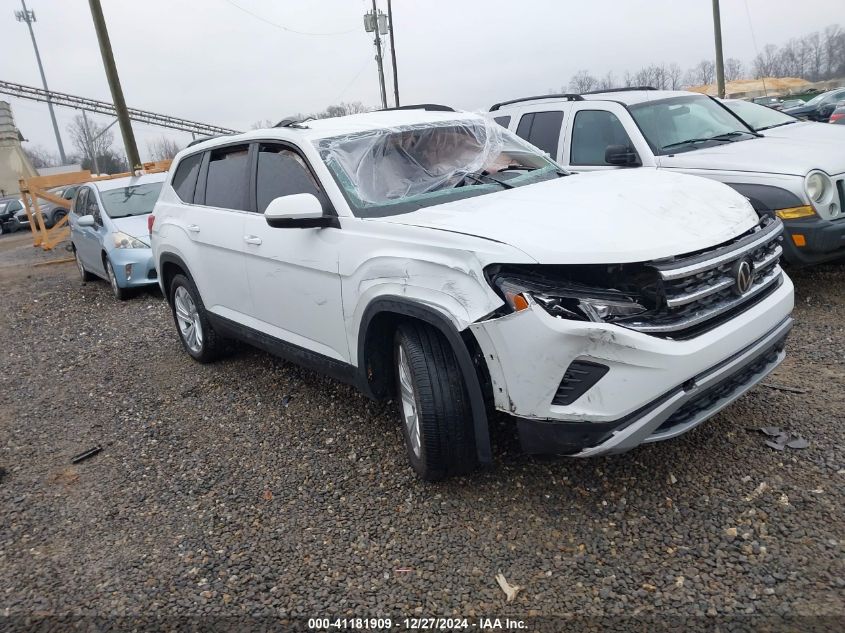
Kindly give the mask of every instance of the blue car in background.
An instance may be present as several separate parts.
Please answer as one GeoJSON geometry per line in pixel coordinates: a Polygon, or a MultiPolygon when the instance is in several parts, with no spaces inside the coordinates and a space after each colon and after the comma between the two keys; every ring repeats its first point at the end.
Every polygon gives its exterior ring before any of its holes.
{"type": "Polygon", "coordinates": [[[80,187],[74,198],[69,219],[73,251],[82,281],[88,281],[97,276],[108,281],[116,298],[122,300],[128,298],[130,288],[157,284],[157,276],[150,248],[148,219],[158,198],[166,173],[157,173],[90,182],[80,187]]]}

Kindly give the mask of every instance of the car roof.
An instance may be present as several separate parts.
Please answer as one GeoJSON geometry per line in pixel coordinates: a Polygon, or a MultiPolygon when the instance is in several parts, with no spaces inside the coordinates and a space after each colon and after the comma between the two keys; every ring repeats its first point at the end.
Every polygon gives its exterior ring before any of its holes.
{"type": "Polygon", "coordinates": [[[129,176],[118,178],[96,181],[89,183],[93,185],[101,192],[147,183],[164,182],[167,176],[166,172],[162,172],[151,174],[145,174],[138,176],[129,176]]]}
{"type": "Polygon", "coordinates": [[[254,130],[239,134],[215,137],[191,146],[185,153],[190,154],[224,144],[277,138],[281,140],[301,139],[311,141],[372,131],[418,125],[445,123],[459,121],[473,122],[486,125],[486,119],[481,115],[469,112],[456,111],[452,112],[420,110],[380,110],[371,112],[322,119],[306,120],[292,125],[254,130]]]}
{"type": "Polygon", "coordinates": [[[590,101],[607,101],[620,102],[626,105],[632,105],[644,102],[674,97],[693,96],[707,97],[700,93],[687,91],[642,89],[616,89],[607,91],[567,95],[557,95],[541,96],[516,100],[512,102],[505,102],[490,112],[506,111],[510,108],[535,103],[548,103],[590,101]]]}

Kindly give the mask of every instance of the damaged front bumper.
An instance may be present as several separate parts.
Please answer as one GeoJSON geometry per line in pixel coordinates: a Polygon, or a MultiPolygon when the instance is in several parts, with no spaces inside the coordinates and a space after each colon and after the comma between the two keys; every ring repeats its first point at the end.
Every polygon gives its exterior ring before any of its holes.
{"type": "Polygon", "coordinates": [[[517,417],[520,437],[525,452],[589,456],[627,451],[642,443],[668,439],[687,432],[728,405],[760,381],[784,359],[783,344],[792,324],[793,286],[785,275],[782,285],[763,300],[715,329],[688,340],[667,340],[612,325],[555,319],[537,305],[516,313],[469,326],[483,351],[489,372],[496,407],[517,417]],[[571,402],[559,405],[568,370],[575,362],[606,367],[593,385],[571,402]]]}

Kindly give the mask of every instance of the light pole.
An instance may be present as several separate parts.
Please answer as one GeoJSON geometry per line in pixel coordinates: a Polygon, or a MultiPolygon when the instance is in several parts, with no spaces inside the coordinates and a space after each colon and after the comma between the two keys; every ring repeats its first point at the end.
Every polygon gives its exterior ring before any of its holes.
{"type": "Polygon", "coordinates": [[[28,27],[34,48],[36,59],[42,82],[43,87],[47,95],[47,102],[52,124],[56,138],[60,159],[63,165],[67,163],[66,157],[52,102],[49,95],[49,91],[32,24],[36,19],[34,11],[28,10],[25,3],[25,0],[21,0],[22,7],[22,11],[15,11],[15,16],[17,21],[26,23],[28,27]]]}
{"type": "Polygon", "coordinates": [[[387,6],[388,8],[388,25],[390,38],[391,52],[391,56],[393,75],[394,91],[395,107],[399,108],[400,104],[399,100],[398,77],[398,73],[396,61],[396,56],[392,9],[392,1],[388,0],[387,6]]]}

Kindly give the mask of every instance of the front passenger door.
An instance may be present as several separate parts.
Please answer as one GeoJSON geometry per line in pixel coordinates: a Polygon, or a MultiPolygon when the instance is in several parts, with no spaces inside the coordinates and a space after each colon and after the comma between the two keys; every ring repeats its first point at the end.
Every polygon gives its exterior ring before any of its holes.
{"type": "Polygon", "coordinates": [[[302,193],[313,193],[323,204],[324,211],[333,212],[314,175],[304,159],[294,147],[279,143],[256,143],[252,169],[255,212],[246,215],[243,232],[248,275],[258,329],[272,336],[337,360],[348,362],[349,354],[343,319],[340,278],[338,272],[340,228],[272,228],[266,222],[263,214],[270,202],[277,197],[302,193]]]}

